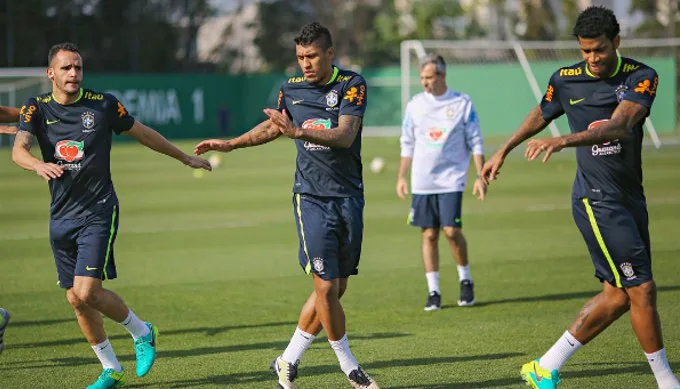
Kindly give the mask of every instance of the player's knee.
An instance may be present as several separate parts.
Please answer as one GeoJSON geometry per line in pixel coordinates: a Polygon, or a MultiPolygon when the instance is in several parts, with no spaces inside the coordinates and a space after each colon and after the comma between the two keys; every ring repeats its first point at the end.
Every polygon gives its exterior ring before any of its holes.
{"type": "Polygon", "coordinates": [[[447,239],[451,241],[458,242],[464,240],[464,236],[461,229],[457,227],[444,227],[444,232],[447,239]]]}
{"type": "Polygon", "coordinates": [[[87,287],[75,288],[75,287],[71,289],[74,290],[75,297],[83,303],[93,307],[97,305],[98,299],[98,292],[95,288],[87,287]]]}
{"type": "Polygon", "coordinates": [[[81,308],[82,307],[87,304],[78,296],[78,295],[73,288],[69,288],[66,294],[68,303],[69,303],[72,308],[77,309],[81,308]]]}
{"type": "Polygon", "coordinates": [[[341,281],[338,286],[338,298],[341,298],[344,294],[347,288],[347,283],[346,281],[344,282],[341,281]]]}
{"type": "Polygon", "coordinates": [[[437,242],[439,237],[439,230],[434,228],[424,228],[422,232],[423,239],[424,241],[433,242],[437,242]]]}
{"type": "Polygon", "coordinates": [[[329,281],[321,281],[315,283],[315,290],[318,296],[325,298],[339,298],[340,294],[339,293],[339,287],[337,282],[329,281]]]}
{"type": "Polygon", "coordinates": [[[627,292],[630,297],[631,304],[638,306],[656,306],[656,301],[657,289],[654,281],[650,281],[641,285],[633,287],[627,289],[627,292]]]}

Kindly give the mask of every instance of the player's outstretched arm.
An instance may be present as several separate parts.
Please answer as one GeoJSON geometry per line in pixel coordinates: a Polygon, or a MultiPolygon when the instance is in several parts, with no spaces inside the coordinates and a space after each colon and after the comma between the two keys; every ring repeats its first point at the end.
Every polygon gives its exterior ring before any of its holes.
{"type": "MultiPolygon", "coordinates": [[[[16,108],[10,107],[0,106],[0,123],[11,123],[19,121],[19,116],[20,110],[16,108]]],[[[12,126],[6,126],[0,125],[0,134],[16,134],[19,128],[12,126]]]]}
{"type": "Polygon", "coordinates": [[[642,105],[632,101],[624,100],[618,106],[613,113],[611,119],[591,129],[563,136],[558,138],[533,140],[529,142],[525,155],[529,161],[536,159],[541,153],[546,152],[542,162],[547,162],[553,152],[557,152],[566,147],[572,147],[585,146],[603,143],[626,137],[631,131],[633,127],[647,116],[649,109],[642,105]]]}
{"type": "Polygon", "coordinates": [[[46,163],[34,157],[30,152],[33,140],[33,134],[27,131],[19,131],[16,135],[12,151],[12,158],[15,164],[29,171],[34,171],[40,176],[49,181],[61,177],[63,173],[63,166],[52,163],[46,163]]]}
{"type": "Polygon", "coordinates": [[[194,153],[200,155],[210,151],[230,152],[235,149],[257,146],[267,143],[283,135],[274,124],[268,119],[259,124],[249,131],[236,138],[228,140],[216,139],[209,139],[201,142],[195,146],[194,153]]]}
{"type": "Polygon", "coordinates": [[[485,163],[480,174],[484,184],[488,185],[490,181],[495,180],[504,162],[505,157],[517,146],[527,139],[537,134],[543,130],[548,126],[549,122],[544,119],[540,105],[538,105],[529,113],[519,127],[498,151],[494,154],[490,160],[485,163]]]}
{"type": "Polygon", "coordinates": [[[11,123],[19,121],[19,117],[20,109],[12,107],[0,106],[0,123],[11,123]]]}
{"type": "Polygon", "coordinates": [[[322,131],[295,127],[284,109],[282,113],[273,109],[265,109],[264,112],[269,116],[271,121],[276,125],[281,133],[292,139],[299,139],[320,145],[335,148],[350,148],[355,139],[362,124],[362,118],[358,116],[348,115],[339,115],[337,127],[322,131]]]}
{"type": "Polygon", "coordinates": [[[178,148],[159,133],[145,125],[137,121],[135,121],[132,127],[124,133],[134,138],[140,143],[153,150],[171,157],[190,167],[198,169],[212,170],[209,162],[203,158],[192,156],[185,153],[178,148]]]}

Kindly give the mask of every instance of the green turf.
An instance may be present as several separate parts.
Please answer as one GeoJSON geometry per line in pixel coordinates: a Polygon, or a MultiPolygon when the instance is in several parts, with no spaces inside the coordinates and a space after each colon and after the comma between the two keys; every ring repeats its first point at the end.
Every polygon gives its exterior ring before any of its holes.
{"type": "MultiPolygon", "coordinates": [[[[365,239],[360,275],[352,279],[344,301],[352,350],[366,369],[384,388],[520,388],[519,371],[521,364],[542,354],[564,331],[586,299],[599,289],[586,249],[570,216],[570,191],[574,170],[573,152],[562,152],[544,166],[511,156],[484,203],[467,194],[464,203],[464,222],[479,305],[470,309],[454,307],[458,292],[456,270],[443,245],[442,281],[444,310],[437,312],[422,312],[427,292],[419,252],[419,231],[404,224],[410,206],[396,198],[394,191],[399,146],[396,139],[365,139],[364,160],[380,155],[387,159],[387,170],[381,174],[366,173],[365,239]]],[[[129,388],[273,388],[274,382],[267,368],[271,360],[282,351],[294,329],[299,309],[312,286],[297,264],[297,240],[291,205],[294,147],[286,140],[223,156],[223,166],[200,179],[193,178],[188,168],[134,144],[114,144],[113,177],[121,202],[121,225],[115,252],[120,279],[105,284],[121,295],[138,315],[160,327],[159,360],[150,374],[142,379],[135,377],[132,342],[120,325],[106,321],[112,343],[129,374],[129,388]]],[[[57,281],[47,235],[49,197],[46,184],[40,178],[11,164],[9,150],[1,149],[0,162],[0,304],[14,316],[5,336],[7,346],[0,358],[0,388],[82,388],[97,377],[101,367],[80,332],[57,281]]],[[[671,366],[680,373],[680,285],[679,278],[680,154],[676,147],[659,150],[644,149],[644,161],[656,279],[660,287],[659,304],[671,366]]],[[[655,388],[654,379],[625,317],[572,358],[563,370],[564,388],[655,388]]],[[[300,369],[299,388],[340,388],[349,387],[325,338],[321,337],[306,354],[300,369]]],[[[186,151],[194,144],[182,143],[186,151]]]]}

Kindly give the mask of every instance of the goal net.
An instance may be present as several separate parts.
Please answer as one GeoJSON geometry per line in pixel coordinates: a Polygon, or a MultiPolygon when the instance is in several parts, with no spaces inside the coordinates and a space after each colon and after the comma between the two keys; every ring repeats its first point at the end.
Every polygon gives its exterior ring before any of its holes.
{"type": "MultiPolygon", "coordinates": [[[[8,68],[0,69],[0,106],[20,107],[26,99],[46,92],[50,90],[50,85],[49,80],[46,76],[44,67],[39,68],[8,68]]],[[[0,135],[0,147],[7,146],[10,142],[10,136],[6,135],[0,135]]]]}
{"type": "MultiPolygon", "coordinates": [[[[508,135],[519,125],[525,116],[541,99],[546,89],[549,78],[556,69],[574,64],[582,60],[576,41],[413,41],[402,41],[401,52],[401,107],[402,113],[410,97],[422,90],[419,80],[419,59],[428,54],[438,53],[447,61],[447,82],[450,87],[470,95],[478,111],[483,130],[486,135],[508,135]]],[[[661,143],[659,134],[675,134],[677,130],[677,105],[678,85],[677,60],[680,44],[680,39],[661,39],[639,40],[623,40],[619,51],[620,55],[633,58],[655,68],[659,75],[660,82],[651,116],[647,119],[645,127],[653,143],[658,147],[661,143]]],[[[552,123],[549,128],[553,136],[569,133],[569,127],[564,116],[552,123]]]]}

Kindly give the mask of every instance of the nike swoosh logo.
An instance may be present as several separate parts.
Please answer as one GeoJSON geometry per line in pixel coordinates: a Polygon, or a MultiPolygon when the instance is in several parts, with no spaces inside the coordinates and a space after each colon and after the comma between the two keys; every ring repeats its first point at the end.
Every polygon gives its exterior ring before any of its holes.
{"type": "Polygon", "coordinates": [[[574,345],[576,344],[574,344],[568,339],[567,338],[567,343],[572,347],[576,346],[574,345]]]}
{"type": "Polygon", "coordinates": [[[92,271],[97,270],[97,267],[92,267],[86,266],[86,270],[88,271],[92,271]]]}
{"type": "Polygon", "coordinates": [[[585,98],[580,98],[582,99],[574,100],[570,99],[570,101],[569,99],[570,105],[575,105],[585,100],[585,98]]]}
{"type": "Polygon", "coordinates": [[[56,120],[48,120],[47,119],[46,124],[49,125],[56,123],[61,121],[58,119],[56,120]]]}
{"type": "Polygon", "coordinates": [[[301,100],[292,100],[292,104],[295,105],[300,103],[304,101],[304,99],[299,99],[301,100]]]}
{"type": "Polygon", "coordinates": [[[538,374],[535,364],[534,367],[534,371],[536,379],[537,383],[538,382],[542,381],[543,377],[539,375],[539,372],[538,374]]]}

